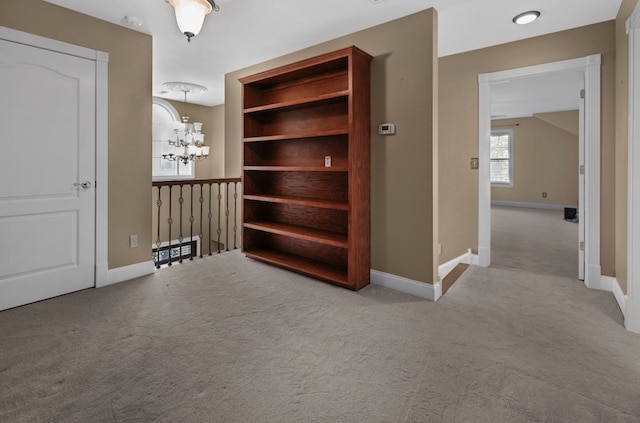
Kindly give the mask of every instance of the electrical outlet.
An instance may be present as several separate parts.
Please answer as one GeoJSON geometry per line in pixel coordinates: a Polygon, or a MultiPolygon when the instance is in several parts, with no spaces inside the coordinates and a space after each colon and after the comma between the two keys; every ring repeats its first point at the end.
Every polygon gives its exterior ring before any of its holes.
{"type": "Polygon", "coordinates": [[[138,235],[136,234],[132,234],[134,235],[130,235],[129,244],[130,244],[130,248],[134,248],[138,247],[138,235]]]}
{"type": "Polygon", "coordinates": [[[479,167],[479,159],[474,157],[470,159],[470,168],[473,170],[477,170],[479,167]]]}
{"type": "Polygon", "coordinates": [[[332,159],[331,156],[325,156],[325,167],[331,167],[332,163],[332,159]]]}
{"type": "Polygon", "coordinates": [[[547,198],[547,192],[542,192],[542,198],[547,198]]]}

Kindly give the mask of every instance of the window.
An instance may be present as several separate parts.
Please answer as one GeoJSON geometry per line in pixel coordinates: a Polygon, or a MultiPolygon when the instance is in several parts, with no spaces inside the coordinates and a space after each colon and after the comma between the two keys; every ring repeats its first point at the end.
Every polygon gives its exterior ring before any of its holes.
{"type": "Polygon", "coordinates": [[[513,130],[502,130],[500,131],[492,131],[490,141],[490,181],[493,186],[513,186],[513,130]]]}
{"type": "Polygon", "coordinates": [[[193,162],[189,162],[186,166],[183,162],[170,161],[163,158],[162,154],[173,153],[173,149],[166,141],[175,139],[176,135],[173,131],[181,126],[180,118],[178,113],[172,105],[164,100],[155,97],[153,98],[152,121],[152,180],[159,180],[193,179],[195,176],[195,170],[193,162]]]}

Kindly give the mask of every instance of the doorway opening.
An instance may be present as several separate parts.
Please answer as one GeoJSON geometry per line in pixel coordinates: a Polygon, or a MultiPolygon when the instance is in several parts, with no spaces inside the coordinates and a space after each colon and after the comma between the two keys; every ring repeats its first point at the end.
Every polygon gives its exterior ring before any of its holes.
{"type": "Polygon", "coordinates": [[[491,248],[492,266],[560,276],[574,279],[583,278],[579,271],[579,215],[577,211],[579,194],[579,143],[582,112],[580,91],[584,83],[584,72],[567,71],[504,82],[491,88],[490,180],[491,184],[491,248]]]}
{"type": "Polygon", "coordinates": [[[479,75],[479,241],[478,253],[480,266],[491,266],[491,256],[491,185],[490,166],[491,108],[492,90],[498,91],[500,84],[515,82],[526,83],[536,77],[547,77],[571,72],[578,73],[584,83],[584,118],[579,137],[579,167],[575,171],[580,173],[578,208],[579,212],[579,234],[578,238],[579,260],[578,268],[580,279],[584,279],[586,286],[592,288],[599,288],[601,275],[600,270],[600,93],[600,54],[587,57],[479,75]]]}

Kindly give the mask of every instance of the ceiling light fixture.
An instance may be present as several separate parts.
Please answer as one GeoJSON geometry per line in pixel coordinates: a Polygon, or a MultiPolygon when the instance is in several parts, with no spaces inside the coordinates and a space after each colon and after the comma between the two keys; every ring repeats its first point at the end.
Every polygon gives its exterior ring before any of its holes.
{"type": "Polygon", "coordinates": [[[187,97],[187,93],[192,92],[202,92],[207,91],[206,87],[195,84],[180,82],[169,82],[162,84],[167,88],[174,91],[182,91],[184,94],[185,113],[181,118],[183,125],[183,129],[175,129],[176,140],[167,140],[172,152],[161,155],[165,160],[182,162],[185,166],[191,161],[198,161],[206,159],[209,155],[210,147],[204,145],[204,135],[201,131],[202,123],[199,122],[189,123],[189,117],[186,113],[187,97]]]}
{"type": "Polygon", "coordinates": [[[177,23],[180,30],[188,38],[188,42],[190,42],[192,37],[197,36],[202,27],[205,16],[212,11],[219,11],[219,7],[214,0],[167,0],[174,7],[177,23]]]}
{"type": "Polygon", "coordinates": [[[540,12],[538,11],[526,11],[528,12],[521,13],[514,17],[512,21],[517,24],[521,25],[528,24],[534,21],[540,16],[540,12]]]}

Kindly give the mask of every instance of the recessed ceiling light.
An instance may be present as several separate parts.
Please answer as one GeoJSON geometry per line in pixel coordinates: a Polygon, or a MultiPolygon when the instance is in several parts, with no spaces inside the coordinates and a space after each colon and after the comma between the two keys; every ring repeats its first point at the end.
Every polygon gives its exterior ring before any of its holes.
{"type": "Polygon", "coordinates": [[[530,11],[519,14],[513,18],[513,22],[521,25],[528,24],[534,21],[540,16],[540,12],[538,11],[530,11]]]}

